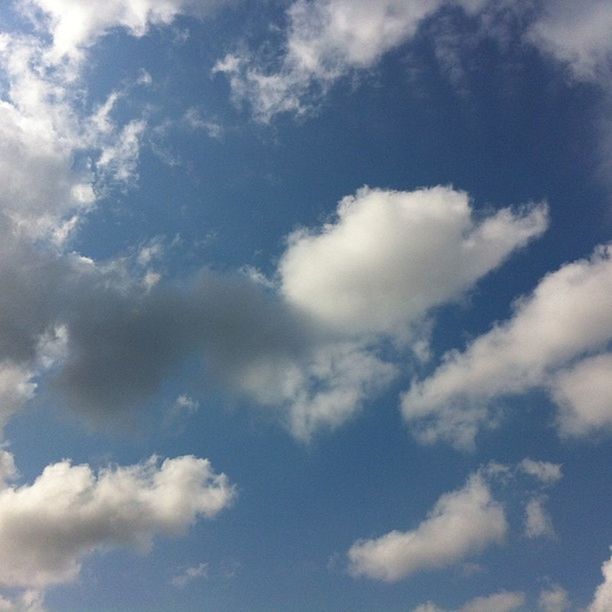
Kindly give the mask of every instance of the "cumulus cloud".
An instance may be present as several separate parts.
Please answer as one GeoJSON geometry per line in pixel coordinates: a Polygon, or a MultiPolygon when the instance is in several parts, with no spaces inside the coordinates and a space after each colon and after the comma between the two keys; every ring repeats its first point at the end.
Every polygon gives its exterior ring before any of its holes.
{"type": "Polygon", "coordinates": [[[587,612],[606,612],[612,608],[612,558],[603,564],[601,570],[604,577],[604,581],[598,587],[595,593],[593,601],[587,609],[587,612]]]}
{"type": "Polygon", "coordinates": [[[539,609],[543,612],[565,612],[570,609],[569,597],[567,591],[560,585],[553,584],[549,587],[542,590],[538,600],[539,609]]]}
{"type": "MultiPolygon", "coordinates": [[[[74,465],[66,460],[47,466],[34,483],[18,486],[10,482],[16,475],[6,473],[0,493],[0,585],[10,587],[42,590],[51,585],[69,582],[78,576],[83,559],[94,552],[116,547],[127,547],[145,551],[150,548],[154,537],[160,534],[181,535],[200,517],[213,517],[230,504],[236,493],[225,475],[215,473],[209,461],[191,456],[185,456],[161,461],[154,457],[144,463],[131,466],[105,468],[96,475],[88,465],[74,465]]],[[[9,453],[3,449],[4,460],[9,453]]]]}
{"type": "MultiPolygon", "coordinates": [[[[573,409],[572,418],[580,422],[581,415],[592,415],[585,403],[580,411],[575,396],[572,402],[572,384],[565,382],[565,396],[561,387],[566,378],[556,379],[569,365],[590,354],[604,350],[612,338],[612,263],[608,247],[597,248],[590,259],[568,264],[543,278],[531,295],[516,301],[513,317],[472,341],[463,352],[453,351],[446,354],[437,370],[429,378],[414,383],[402,399],[403,415],[424,441],[447,439],[459,446],[470,447],[478,428],[491,422],[490,406],[500,398],[525,392],[534,388],[550,389],[553,397],[561,395],[573,409]]],[[[581,433],[584,429],[575,425],[566,433],[581,433]]],[[[588,369],[590,361],[582,365],[588,369]]],[[[607,386],[600,392],[605,395],[607,386]]]]}
{"type": "Polygon", "coordinates": [[[459,298],[480,278],[501,264],[511,253],[542,233],[547,227],[546,207],[541,205],[517,210],[503,209],[479,223],[475,221],[467,194],[444,186],[410,192],[388,191],[365,188],[339,202],[336,220],[317,231],[300,230],[289,236],[287,249],[280,261],[281,292],[288,301],[317,319],[349,333],[385,334],[398,338],[409,333],[411,324],[418,321],[433,307],[459,298]]]}
{"type": "Polygon", "coordinates": [[[504,540],[508,527],[503,506],[493,498],[488,485],[480,473],[471,476],[463,488],[443,495],[437,502],[427,518],[413,530],[405,532],[393,531],[375,539],[357,541],[348,552],[351,574],[390,582],[402,579],[417,571],[445,567],[481,551],[490,545],[500,543],[504,540]]]}

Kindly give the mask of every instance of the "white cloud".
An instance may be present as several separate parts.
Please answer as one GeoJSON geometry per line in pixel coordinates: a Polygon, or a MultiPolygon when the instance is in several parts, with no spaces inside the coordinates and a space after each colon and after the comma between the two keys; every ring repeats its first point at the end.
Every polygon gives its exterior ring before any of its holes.
{"type": "Polygon", "coordinates": [[[520,470],[526,474],[535,478],[544,484],[553,484],[560,480],[563,476],[560,464],[542,461],[533,460],[529,458],[524,458],[518,465],[519,470],[520,470]]]}
{"type": "Polygon", "coordinates": [[[543,278],[531,295],[516,301],[513,317],[470,343],[464,352],[451,351],[444,356],[442,364],[430,377],[414,384],[402,399],[403,415],[425,441],[447,439],[459,446],[470,447],[478,428],[491,423],[490,406],[500,397],[522,393],[537,387],[551,388],[555,395],[555,374],[579,357],[604,349],[612,338],[612,261],[607,247],[597,249],[591,258],[568,264],[543,278]]]}
{"type": "Polygon", "coordinates": [[[51,35],[53,42],[50,55],[54,62],[67,57],[71,59],[78,57],[81,51],[94,43],[101,37],[114,28],[123,28],[134,36],[143,36],[151,27],[169,25],[179,14],[203,17],[222,4],[224,0],[140,0],[136,2],[129,0],[108,0],[102,3],[95,0],[18,0],[18,6],[25,13],[33,17],[37,23],[46,27],[51,35]]]}
{"type": "MultiPolygon", "coordinates": [[[[460,608],[455,610],[455,612],[511,612],[523,606],[525,602],[525,597],[523,593],[515,592],[503,591],[489,595],[477,597],[467,602],[460,608]]],[[[432,602],[427,602],[413,609],[413,612],[452,612],[436,605],[432,602]]]]}
{"type": "Polygon", "coordinates": [[[518,609],[524,605],[525,601],[525,597],[523,593],[517,592],[508,592],[504,591],[490,595],[478,597],[465,604],[461,607],[459,612],[511,612],[518,609]]]}
{"type": "Polygon", "coordinates": [[[250,61],[246,56],[230,55],[216,64],[215,71],[225,73],[229,76],[235,98],[248,100],[257,119],[266,122],[276,113],[287,111],[300,112],[304,109],[303,102],[313,85],[324,89],[351,69],[371,67],[387,51],[402,43],[415,32],[422,19],[436,10],[442,1],[416,0],[412,2],[397,0],[383,0],[373,3],[366,0],[317,0],[313,2],[298,0],[287,9],[288,27],[285,49],[278,72],[267,72],[250,61]]]}
{"type": "Polygon", "coordinates": [[[63,331],[63,343],[50,372],[52,389],[60,392],[65,403],[99,420],[101,414],[117,417],[144,403],[188,356],[201,356],[210,375],[227,389],[276,410],[295,436],[307,440],[317,429],[334,429],[356,413],[365,401],[385,389],[398,373],[397,364],[381,359],[381,337],[390,337],[402,352],[411,336],[421,346],[430,308],[461,298],[482,276],[500,264],[511,252],[542,232],[546,224],[546,208],[538,207],[515,213],[505,209],[476,224],[466,194],[441,187],[411,193],[364,190],[342,202],[337,220],[318,231],[303,231],[291,237],[279,266],[278,285],[240,274],[216,274],[205,270],[178,286],[140,273],[164,253],[158,240],[143,246],[133,257],[99,264],[73,254],[47,252],[14,235],[0,246],[0,357],[28,372],[40,374],[40,339],[59,326],[63,331]],[[24,272],[16,278],[12,272],[15,268],[24,272]]]}
{"type": "Polygon", "coordinates": [[[13,612],[46,612],[46,609],[44,605],[44,598],[41,592],[34,590],[27,590],[15,598],[11,599],[1,596],[0,597],[0,611],[13,612]]]}
{"type": "Polygon", "coordinates": [[[587,609],[587,612],[608,612],[612,607],[612,558],[603,564],[601,569],[604,577],[603,583],[598,586],[592,602],[587,609]]]}
{"type": "Polygon", "coordinates": [[[9,419],[22,405],[33,397],[36,389],[36,385],[32,380],[33,374],[29,369],[12,363],[7,360],[0,363],[0,431],[2,430],[9,419]]]}
{"type": "Polygon", "coordinates": [[[571,0],[550,0],[544,3],[543,13],[532,26],[528,34],[529,39],[543,50],[568,66],[575,77],[582,80],[599,80],[609,78],[612,65],[612,41],[609,34],[612,27],[612,7],[607,0],[582,0],[578,2],[571,0]]]}
{"type": "Polygon", "coordinates": [[[567,591],[559,585],[551,585],[551,586],[542,590],[538,600],[539,609],[543,612],[565,612],[571,608],[567,591]]]}
{"type": "Polygon", "coordinates": [[[107,191],[110,183],[130,183],[135,178],[142,136],[147,124],[141,119],[128,120],[125,124],[115,123],[112,114],[121,94],[114,90],[91,115],[83,112],[82,98],[85,92],[79,77],[79,66],[75,65],[65,69],[49,65],[45,56],[47,48],[38,38],[0,33],[0,68],[8,83],[0,101],[0,179],[4,187],[0,196],[0,210],[19,232],[34,238],[51,240],[60,246],[77,226],[79,217],[93,208],[99,195],[107,191]]]}
{"type": "Polygon", "coordinates": [[[574,367],[561,371],[552,383],[552,390],[553,396],[560,408],[558,416],[558,422],[561,432],[566,435],[584,435],[600,430],[611,431],[612,425],[612,353],[606,353],[579,361],[574,367]]]}
{"type": "Polygon", "coordinates": [[[287,249],[280,261],[281,292],[290,303],[328,325],[350,334],[387,334],[399,338],[410,335],[410,325],[420,320],[431,308],[460,298],[480,278],[501,264],[511,253],[542,233],[547,225],[546,207],[537,206],[518,211],[504,209],[478,223],[474,219],[468,196],[446,186],[409,192],[387,191],[365,188],[339,202],[336,220],[317,231],[301,230],[289,236],[287,249]]]}
{"type": "Polygon", "coordinates": [[[136,120],[130,122],[121,129],[115,142],[102,148],[97,164],[97,168],[100,173],[120,182],[128,182],[134,179],[136,175],[136,171],[140,149],[140,141],[146,126],[145,122],[141,120],[136,120]]]}
{"type": "Polygon", "coordinates": [[[171,584],[178,588],[184,588],[191,582],[199,578],[204,578],[208,577],[209,565],[208,563],[201,563],[196,566],[186,568],[183,572],[175,576],[171,580],[171,584]]]}
{"type": "Polygon", "coordinates": [[[200,130],[205,132],[210,138],[220,139],[223,135],[224,129],[220,124],[212,120],[203,118],[197,108],[191,107],[185,113],[183,119],[187,125],[189,127],[194,130],[200,130]]]}
{"type": "Polygon", "coordinates": [[[277,113],[285,112],[304,113],[308,108],[311,97],[326,91],[335,81],[353,71],[367,69],[376,65],[384,54],[402,45],[411,39],[423,21],[445,4],[458,4],[470,13],[480,9],[485,0],[378,0],[374,2],[366,0],[296,0],[288,8],[286,14],[288,24],[283,51],[275,67],[267,69],[252,60],[252,54],[238,53],[228,55],[216,64],[214,71],[224,73],[229,77],[234,97],[238,101],[248,101],[257,120],[267,122],[277,113]]]}
{"type": "Polygon", "coordinates": [[[356,576],[362,576],[385,581],[396,581],[420,570],[440,568],[453,564],[469,556],[480,552],[486,547],[503,541],[508,528],[503,506],[493,499],[489,487],[481,475],[472,475],[463,488],[443,495],[437,502],[428,516],[416,529],[406,532],[393,531],[376,539],[357,541],[348,552],[351,573],[356,576]]]}
{"type": "Polygon", "coordinates": [[[427,603],[421,604],[414,608],[412,612],[448,612],[441,608],[429,600],[427,603]]]}
{"type": "Polygon", "coordinates": [[[529,538],[533,538],[547,536],[554,536],[554,530],[550,516],[544,506],[546,498],[542,496],[538,496],[530,499],[527,504],[525,510],[525,533],[529,538]]]}
{"type": "Polygon", "coordinates": [[[144,551],[151,547],[153,538],[159,534],[180,535],[200,517],[213,517],[230,504],[235,493],[226,476],[215,474],[208,460],[185,456],[159,462],[155,457],[139,465],[103,469],[96,475],[88,465],[72,465],[68,459],[48,466],[32,484],[19,486],[4,481],[0,494],[0,585],[7,587],[43,589],[50,585],[69,582],[78,576],[83,558],[94,552],[116,547],[129,547],[144,551]]]}

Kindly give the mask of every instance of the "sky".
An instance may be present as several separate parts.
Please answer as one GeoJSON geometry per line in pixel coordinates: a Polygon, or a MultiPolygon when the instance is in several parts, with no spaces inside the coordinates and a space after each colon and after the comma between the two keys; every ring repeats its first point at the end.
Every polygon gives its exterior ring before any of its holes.
{"type": "Polygon", "coordinates": [[[0,609],[22,612],[513,612],[612,611],[612,478],[612,3],[604,0],[109,0],[5,0],[0,12],[0,609]]]}

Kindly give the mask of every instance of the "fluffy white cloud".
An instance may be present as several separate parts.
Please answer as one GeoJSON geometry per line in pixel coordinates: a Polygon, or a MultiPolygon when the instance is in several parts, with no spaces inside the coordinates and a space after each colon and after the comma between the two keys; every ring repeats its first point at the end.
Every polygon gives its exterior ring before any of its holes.
{"type": "MultiPolygon", "coordinates": [[[[14,474],[6,474],[0,490],[0,586],[42,589],[50,585],[71,581],[78,575],[83,558],[94,551],[117,547],[130,547],[145,551],[151,547],[153,538],[159,534],[180,535],[200,517],[213,517],[230,504],[236,493],[226,476],[214,472],[208,460],[185,456],[159,462],[155,456],[143,464],[103,469],[96,475],[88,465],[73,465],[66,460],[48,466],[32,484],[19,486],[9,483],[14,474]]],[[[8,451],[0,451],[7,460],[8,451]]]]}
{"type": "Polygon", "coordinates": [[[542,590],[538,600],[539,609],[543,612],[565,612],[571,608],[567,591],[559,585],[551,585],[551,586],[542,590]]]}
{"type": "Polygon", "coordinates": [[[470,343],[464,352],[450,351],[443,359],[443,364],[425,381],[415,382],[402,399],[403,417],[415,426],[418,435],[425,440],[447,439],[460,446],[470,446],[479,427],[491,421],[490,407],[496,398],[524,392],[536,387],[551,388],[554,397],[557,381],[554,375],[576,359],[605,348],[612,338],[612,263],[607,246],[597,249],[591,258],[568,264],[543,278],[531,296],[518,300],[512,317],[470,343]]]}
{"type": "Polygon", "coordinates": [[[420,570],[442,568],[481,551],[488,546],[502,542],[507,532],[507,523],[503,507],[492,496],[488,485],[480,474],[472,475],[463,488],[443,495],[437,502],[428,516],[416,529],[406,532],[393,531],[376,539],[357,541],[348,552],[351,574],[390,582],[398,580],[420,570]]]}
{"type": "Polygon", "coordinates": [[[136,2],[129,0],[109,0],[102,3],[95,0],[18,0],[18,5],[22,11],[32,16],[36,22],[46,27],[53,38],[51,54],[54,60],[77,56],[81,50],[93,44],[99,38],[114,28],[125,28],[132,36],[143,36],[150,27],[168,25],[179,15],[184,14],[203,17],[222,4],[225,0],[140,0],[136,2]]]}
{"type": "Polygon", "coordinates": [[[561,371],[552,384],[553,397],[559,406],[558,422],[561,432],[567,435],[583,435],[600,430],[610,430],[612,426],[612,353],[606,353],[579,361],[573,368],[561,371]]]}
{"type": "Polygon", "coordinates": [[[280,261],[281,292],[290,303],[328,325],[351,334],[387,334],[397,338],[409,335],[411,323],[419,321],[431,308],[459,298],[480,278],[501,264],[511,252],[541,234],[547,226],[547,215],[545,206],[536,206],[517,211],[504,209],[478,223],[474,219],[468,196],[446,186],[409,192],[387,191],[365,188],[339,202],[336,220],[317,231],[300,230],[290,236],[287,249],[280,261]]]}
{"type": "Polygon", "coordinates": [[[598,586],[592,602],[586,612],[608,612],[612,607],[612,558],[602,565],[602,573],[604,577],[603,583],[598,586]]]}

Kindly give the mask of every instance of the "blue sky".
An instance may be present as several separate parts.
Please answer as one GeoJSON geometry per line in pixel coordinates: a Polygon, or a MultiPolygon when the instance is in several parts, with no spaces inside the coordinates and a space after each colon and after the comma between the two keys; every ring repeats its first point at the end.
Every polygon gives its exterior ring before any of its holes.
{"type": "Polygon", "coordinates": [[[352,0],[138,0],[14,0],[0,9],[0,596],[0,611],[212,611],[605,612],[612,609],[610,438],[612,431],[612,119],[612,5],[604,0],[352,0]]]}

